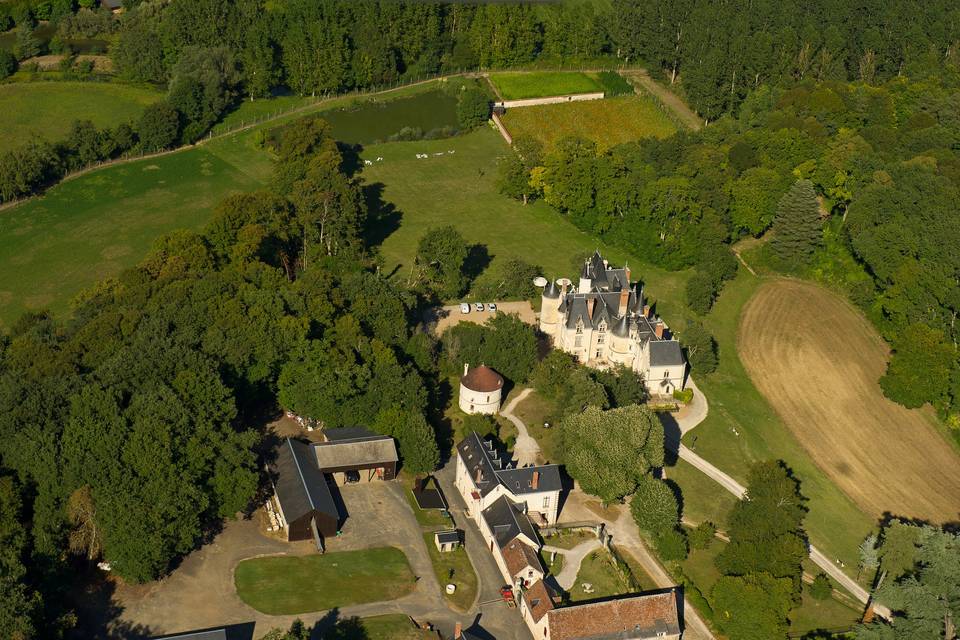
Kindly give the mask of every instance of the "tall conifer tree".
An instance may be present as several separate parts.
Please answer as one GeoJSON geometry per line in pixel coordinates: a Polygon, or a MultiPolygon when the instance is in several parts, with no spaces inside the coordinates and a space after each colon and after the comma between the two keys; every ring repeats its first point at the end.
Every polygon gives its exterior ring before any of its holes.
{"type": "Polygon", "coordinates": [[[791,265],[802,264],[809,260],[810,256],[822,241],[822,228],[817,200],[812,182],[808,180],[798,180],[783,197],[779,202],[773,228],[775,233],[770,243],[778,257],[791,265]]]}

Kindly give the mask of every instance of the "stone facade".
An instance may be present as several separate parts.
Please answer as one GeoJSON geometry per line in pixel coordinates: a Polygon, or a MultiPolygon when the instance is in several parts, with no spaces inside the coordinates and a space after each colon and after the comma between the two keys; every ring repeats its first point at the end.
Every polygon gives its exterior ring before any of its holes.
{"type": "Polygon", "coordinates": [[[468,364],[464,364],[464,374],[461,380],[459,398],[459,407],[464,413],[473,414],[496,414],[499,410],[502,398],[503,378],[493,370],[483,365],[470,369],[468,364]]]}
{"type": "Polygon", "coordinates": [[[600,368],[622,365],[640,373],[651,396],[671,396],[673,392],[684,388],[687,373],[686,362],[679,344],[671,335],[662,319],[651,316],[649,307],[645,302],[642,285],[631,282],[629,267],[613,268],[597,252],[584,264],[577,287],[550,282],[544,287],[539,324],[541,331],[552,339],[554,347],[574,355],[581,363],[600,368]]]}

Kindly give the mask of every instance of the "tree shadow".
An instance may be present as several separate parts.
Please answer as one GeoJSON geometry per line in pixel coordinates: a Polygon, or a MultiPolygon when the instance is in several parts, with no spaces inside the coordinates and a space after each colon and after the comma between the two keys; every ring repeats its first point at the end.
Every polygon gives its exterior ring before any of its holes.
{"type": "Polygon", "coordinates": [[[486,245],[478,244],[471,245],[468,249],[468,253],[461,270],[462,273],[467,280],[471,282],[477,278],[490,264],[494,256],[490,254],[486,245]]]}
{"type": "Polygon", "coordinates": [[[657,415],[661,422],[664,428],[664,466],[675,466],[679,457],[679,448],[681,441],[682,432],[674,416],[668,412],[657,412],[657,415]]]}
{"type": "Polygon", "coordinates": [[[442,408],[448,406],[453,396],[453,389],[448,379],[442,378],[434,388],[434,398],[431,404],[435,409],[431,423],[434,428],[440,453],[440,465],[445,465],[450,459],[454,444],[454,431],[451,419],[443,413],[442,408]]]}
{"type": "Polygon", "coordinates": [[[335,607],[314,624],[310,631],[310,640],[369,640],[369,636],[359,617],[340,618],[340,610],[335,607]]]}
{"type": "Polygon", "coordinates": [[[362,191],[368,213],[363,235],[368,246],[372,247],[379,246],[393,233],[399,228],[402,214],[393,204],[384,200],[383,195],[385,184],[379,183],[363,184],[362,191]]]}
{"type": "Polygon", "coordinates": [[[116,589],[116,582],[86,560],[77,558],[75,562],[83,564],[77,567],[74,581],[66,597],[67,605],[75,611],[77,618],[77,624],[63,635],[67,640],[93,638],[103,638],[109,640],[139,640],[148,638],[153,634],[148,626],[121,620],[124,608],[114,597],[116,589]]]}
{"type": "Polygon", "coordinates": [[[337,141],[336,144],[342,158],[341,165],[341,170],[350,177],[354,177],[362,168],[363,162],[360,156],[364,147],[360,144],[353,144],[340,141],[337,141]]]}

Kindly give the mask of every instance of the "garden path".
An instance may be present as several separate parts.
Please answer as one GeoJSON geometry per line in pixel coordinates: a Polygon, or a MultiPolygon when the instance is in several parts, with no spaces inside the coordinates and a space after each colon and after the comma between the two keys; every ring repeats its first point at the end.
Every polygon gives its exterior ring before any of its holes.
{"type": "Polygon", "coordinates": [[[575,585],[580,566],[584,558],[593,550],[601,548],[602,544],[599,539],[592,539],[584,542],[571,549],[566,549],[544,545],[541,549],[548,552],[555,552],[564,556],[564,562],[560,572],[555,576],[558,583],[562,588],[568,591],[575,585]]]}
{"type": "Polygon", "coordinates": [[[527,388],[517,395],[501,410],[500,414],[516,426],[518,432],[513,450],[513,455],[518,467],[541,464],[543,458],[540,447],[537,441],[529,435],[525,423],[513,414],[516,406],[526,398],[534,389],[527,388]]]}

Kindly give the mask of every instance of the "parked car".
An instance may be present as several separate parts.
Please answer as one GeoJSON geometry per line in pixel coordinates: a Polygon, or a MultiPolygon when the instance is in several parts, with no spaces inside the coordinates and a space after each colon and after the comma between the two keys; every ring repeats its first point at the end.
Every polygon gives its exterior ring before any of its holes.
{"type": "Polygon", "coordinates": [[[495,312],[497,311],[497,307],[496,303],[488,303],[487,306],[487,310],[490,312],[495,312]]]}
{"type": "Polygon", "coordinates": [[[479,302],[475,304],[475,308],[477,312],[483,312],[485,307],[483,303],[479,302]]]}
{"type": "Polygon", "coordinates": [[[467,303],[461,303],[460,306],[460,310],[462,314],[469,314],[471,309],[469,304],[467,303]]]}

